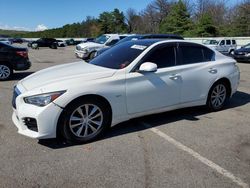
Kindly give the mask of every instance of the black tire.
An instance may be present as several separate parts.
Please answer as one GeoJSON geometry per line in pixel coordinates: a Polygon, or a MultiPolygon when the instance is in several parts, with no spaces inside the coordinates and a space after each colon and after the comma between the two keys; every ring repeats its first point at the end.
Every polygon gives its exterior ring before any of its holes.
{"type": "Polygon", "coordinates": [[[233,56],[232,55],[234,54],[234,50],[230,50],[229,55],[233,56]]]}
{"type": "Polygon", "coordinates": [[[50,48],[53,49],[57,49],[57,45],[59,44],[54,43],[52,44],[51,44],[50,48]]]}
{"type": "Polygon", "coordinates": [[[97,52],[94,51],[92,52],[91,52],[89,56],[89,60],[91,60],[95,57],[95,53],[97,52]]]}
{"type": "MultiPolygon", "coordinates": [[[[89,98],[83,99],[85,98],[81,99],[80,99],[73,102],[68,106],[66,108],[61,116],[60,121],[60,130],[61,134],[68,142],[79,143],[84,143],[92,141],[96,139],[102,135],[107,129],[109,126],[110,128],[111,120],[111,112],[107,106],[102,101],[94,99],[89,98]],[[93,118],[92,120],[96,122],[101,122],[99,128],[98,125],[88,120],[89,116],[87,117],[86,113],[86,109],[84,105],[89,105],[88,110],[89,108],[88,113],[91,114],[94,108],[94,106],[91,110],[91,105],[93,105],[97,107],[101,112],[102,113],[102,117],[93,118]],[[83,119],[78,110],[80,107],[82,114],[86,115],[83,119]],[[87,133],[89,133],[89,135],[85,136],[85,132],[87,128],[87,133]],[[80,132],[80,136],[76,135],[79,130],[80,132]],[[96,130],[96,132],[93,131],[93,126],[96,130]],[[77,120],[77,118],[82,118],[82,120],[77,120]],[[78,124],[82,124],[77,126],[73,128],[73,127],[78,124]],[[83,123],[86,121],[88,123],[83,123]],[[73,126],[72,123],[72,122],[74,122],[73,126]],[[90,125],[87,124],[89,123],[90,125]]],[[[94,113],[93,116],[96,116],[99,115],[94,113]]],[[[100,111],[96,112],[97,113],[100,111]]]]}
{"type": "Polygon", "coordinates": [[[10,79],[13,75],[13,69],[9,66],[5,64],[0,64],[0,81],[4,81],[10,79]]]}
{"type": "Polygon", "coordinates": [[[207,100],[207,106],[210,111],[218,111],[222,109],[227,102],[229,98],[229,92],[230,94],[229,87],[226,83],[227,82],[222,81],[218,81],[212,86],[209,92],[207,100]]]}

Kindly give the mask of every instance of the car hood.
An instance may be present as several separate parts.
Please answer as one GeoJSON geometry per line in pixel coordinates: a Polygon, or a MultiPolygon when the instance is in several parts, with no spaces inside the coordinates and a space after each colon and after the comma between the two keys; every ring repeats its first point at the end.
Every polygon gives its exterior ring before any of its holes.
{"type": "Polygon", "coordinates": [[[87,48],[96,47],[100,47],[104,45],[102,44],[101,44],[93,42],[88,42],[84,43],[81,43],[77,45],[80,46],[82,48],[87,48]]]}
{"type": "Polygon", "coordinates": [[[27,77],[19,82],[26,90],[30,90],[38,88],[48,84],[51,84],[65,80],[80,78],[82,82],[87,81],[94,80],[102,78],[110,77],[117,71],[115,70],[102,67],[86,63],[82,61],[78,62],[72,63],[61,65],[60,65],[45,69],[37,72],[27,77]]]}

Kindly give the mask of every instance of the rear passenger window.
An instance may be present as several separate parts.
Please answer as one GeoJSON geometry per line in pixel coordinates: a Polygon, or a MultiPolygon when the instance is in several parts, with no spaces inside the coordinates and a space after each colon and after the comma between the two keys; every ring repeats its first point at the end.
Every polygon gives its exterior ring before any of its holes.
{"type": "Polygon", "coordinates": [[[164,47],[156,47],[156,49],[152,49],[154,50],[147,56],[143,60],[143,62],[151,62],[157,64],[158,69],[159,68],[163,68],[173,66],[175,65],[175,47],[173,46],[166,46],[164,47]]]}
{"type": "Polygon", "coordinates": [[[226,45],[231,45],[231,40],[226,40],[226,45]]]}
{"type": "Polygon", "coordinates": [[[205,62],[208,61],[215,61],[215,54],[213,50],[212,52],[212,50],[205,47],[203,49],[204,60],[205,62]]]}
{"type": "Polygon", "coordinates": [[[182,65],[197,63],[200,63],[210,61],[214,61],[215,59],[215,52],[210,49],[206,47],[198,45],[182,45],[184,46],[179,46],[179,53],[181,54],[181,58],[179,63],[177,64],[182,65]]]}
{"type": "Polygon", "coordinates": [[[197,46],[180,46],[179,49],[182,55],[182,61],[179,63],[183,65],[188,64],[203,62],[204,61],[203,58],[203,52],[201,47],[197,46]]]}
{"type": "Polygon", "coordinates": [[[232,40],[232,44],[235,45],[236,43],[236,41],[234,40],[232,40]]]}

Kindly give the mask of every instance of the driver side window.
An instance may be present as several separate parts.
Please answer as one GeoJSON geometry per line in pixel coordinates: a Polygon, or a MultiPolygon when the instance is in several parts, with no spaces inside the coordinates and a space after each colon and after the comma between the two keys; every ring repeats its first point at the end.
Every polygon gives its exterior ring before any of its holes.
{"type": "Polygon", "coordinates": [[[152,49],[152,52],[144,58],[143,59],[143,63],[146,62],[151,62],[157,64],[157,67],[160,68],[164,68],[168,67],[175,66],[176,62],[175,51],[175,46],[173,45],[169,45],[165,46],[155,47],[156,48],[152,49]]]}

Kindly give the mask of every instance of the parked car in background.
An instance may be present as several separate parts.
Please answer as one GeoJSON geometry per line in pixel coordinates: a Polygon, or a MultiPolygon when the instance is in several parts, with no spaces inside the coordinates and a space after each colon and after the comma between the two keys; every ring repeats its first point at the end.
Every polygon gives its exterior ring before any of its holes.
{"type": "Polygon", "coordinates": [[[94,38],[86,38],[82,40],[81,43],[92,42],[96,39],[94,38]]]}
{"type": "Polygon", "coordinates": [[[0,42],[10,45],[13,43],[7,38],[0,38],[0,42]]]}
{"type": "Polygon", "coordinates": [[[30,68],[31,64],[28,57],[28,52],[27,48],[20,48],[16,47],[0,42],[0,81],[4,80],[8,80],[12,76],[13,72],[13,70],[19,71],[20,70],[26,70],[30,68]]]}
{"type": "Polygon", "coordinates": [[[67,46],[67,43],[65,41],[61,40],[56,40],[58,47],[63,47],[67,46]]]}
{"type": "Polygon", "coordinates": [[[13,43],[17,43],[22,44],[24,42],[26,42],[21,38],[13,38],[12,41],[13,43]]]}
{"type": "Polygon", "coordinates": [[[233,55],[234,59],[235,59],[239,62],[250,62],[250,43],[248,44],[243,46],[239,49],[235,50],[233,55]]]}
{"type": "Polygon", "coordinates": [[[67,45],[76,45],[81,43],[83,41],[79,40],[69,39],[65,41],[67,45]]]}
{"type": "Polygon", "coordinates": [[[125,42],[110,49],[108,53],[104,53],[94,59],[89,63],[78,62],[52,67],[35,73],[18,82],[14,89],[13,102],[13,113],[12,118],[20,134],[38,139],[55,138],[61,134],[68,140],[76,142],[87,142],[97,138],[109,127],[132,118],[187,107],[205,105],[214,112],[222,109],[224,105],[236,91],[239,83],[239,70],[234,59],[223,55],[202,45],[181,40],[161,40],[151,39],[125,42]]]}
{"type": "Polygon", "coordinates": [[[49,47],[53,49],[57,49],[57,40],[53,38],[41,38],[35,41],[32,41],[28,43],[28,46],[32,48],[39,47],[49,47]]]}
{"type": "Polygon", "coordinates": [[[220,52],[224,54],[227,54],[232,55],[237,48],[237,44],[235,39],[210,39],[212,40],[207,40],[203,42],[203,44],[220,52]]]}
{"type": "MultiPolygon", "coordinates": [[[[131,35],[124,38],[117,42],[115,45],[117,45],[121,43],[133,40],[137,40],[150,39],[175,39],[184,40],[184,38],[178,35],[170,34],[145,34],[143,35],[131,35]]],[[[104,52],[112,47],[113,46],[108,46],[97,50],[94,57],[98,56],[104,52]]]]}
{"type": "MultiPolygon", "coordinates": [[[[120,39],[120,36],[117,34],[106,34],[102,35],[97,38],[92,42],[88,42],[79,44],[76,46],[75,53],[76,57],[86,60],[93,59],[97,50],[100,49],[104,48],[108,46],[112,46],[116,44],[120,39]]],[[[124,34],[123,36],[125,37],[124,34]]]]}

